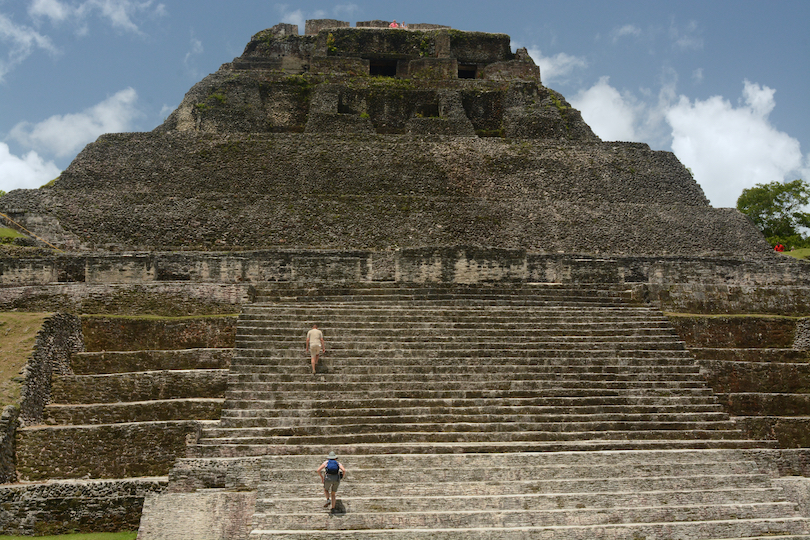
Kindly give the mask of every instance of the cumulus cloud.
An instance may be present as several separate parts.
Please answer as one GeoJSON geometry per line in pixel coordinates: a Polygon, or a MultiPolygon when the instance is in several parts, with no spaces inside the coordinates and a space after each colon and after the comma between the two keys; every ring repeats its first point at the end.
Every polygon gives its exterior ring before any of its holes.
{"type": "Polygon", "coordinates": [[[152,0],[85,0],[78,2],[69,2],[65,0],[33,0],[28,11],[30,16],[39,19],[48,19],[54,23],[69,21],[77,23],[80,27],[80,32],[86,31],[86,20],[92,16],[99,16],[109,22],[112,26],[129,32],[140,33],[139,28],[135,21],[141,14],[150,14],[156,16],[165,16],[166,8],[164,4],[156,3],[152,0]]]}
{"type": "Polygon", "coordinates": [[[41,49],[53,53],[57,52],[56,48],[48,37],[27,26],[15,24],[11,19],[0,13],[0,43],[8,44],[8,52],[5,58],[0,60],[0,82],[9,71],[22,62],[36,50],[41,49]]]}
{"type": "Polygon", "coordinates": [[[134,89],[129,88],[119,92],[102,102],[80,113],[53,116],[37,124],[26,122],[18,123],[10,132],[9,136],[27,148],[31,148],[60,157],[65,157],[76,153],[85,145],[104,133],[127,131],[134,119],[140,115],[137,105],[137,94],[134,89]]]}
{"type": "Polygon", "coordinates": [[[672,129],[672,149],[682,162],[690,168],[713,205],[734,207],[742,190],[755,184],[786,180],[788,173],[797,173],[808,163],[803,158],[798,141],[773,127],[767,118],[775,105],[773,89],[745,81],[742,98],[737,107],[722,97],[715,96],[703,101],[691,101],[683,95],[667,112],[666,119],[672,129]]]}
{"type": "Polygon", "coordinates": [[[559,53],[552,57],[545,57],[540,49],[534,48],[527,48],[528,53],[539,67],[543,83],[547,85],[553,82],[560,82],[572,74],[575,70],[587,67],[589,63],[583,58],[574,56],[563,53],[559,53]]]}
{"type": "Polygon", "coordinates": [[[608,77],[603,77],[592,87],[581,91],[570,100],[573,106],[581,111],[584,119],[602,140],[640,141],[649,143],[653,148],[671,148],[683,164],[690,169],[712,204],[718,207],[734,207],[742,190],[756,184],[810,177],[810,155],[803,156],[798,141],[773,127],[767,118],[776,105],[774,89],[745,81],[741,97],[736,105],[721,96],[715,96],[703,101],[690,99],[675,92],[676,79],[666,74],[656,100],[652,95],[639,98],[631,92],[622,92],[611,86],[608,77]]]}
{"type": "Polygon", "coordinates": [[[0,142],[0,190],[9,191],[16,189],[36,188],[45,184],[59,175],[60,170],[54,163],[45,161],[34,151],[29,152],[23,157],[14,156],[7,145],[0,142]]]}
{"type": "Polygon", "coordinates": [[[609,77],[602,77],[595,85],[588,89],[581,91],[571,99],[572,105],[582,113],[584,119],[596,134],[604,140],[617,141],[637,141],[638,137],[635,126],[639,104],[631,95],[623,95],[609,84],[609,77]]]}

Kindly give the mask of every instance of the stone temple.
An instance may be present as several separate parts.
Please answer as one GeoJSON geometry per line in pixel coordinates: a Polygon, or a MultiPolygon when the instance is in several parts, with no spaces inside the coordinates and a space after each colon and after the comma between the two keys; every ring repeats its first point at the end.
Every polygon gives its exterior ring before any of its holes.
{"type": "Polygon", "coordinates": [[[23,373],[21,401],[4,409],[0,434],[0,532],[30,535],[82,530],[139,530],[138,539],[642,539],[810,538],[810,323],[810,274],[805,263],[775,253],[747,218],[735,210],[712,208],[687,169],[669,152],[653,151],[646,144],[601,141],[562,95],[542,85],[540,70],[524,49],[512,51],[509,37],[422,23],[392,30],[385,21],[313,20],[301,35],[297,26],[281,24],[253,35],[243,54],[196,84],[166,121],[150,133],[106,134],[85,148],[55,182],[37,190],[18,190],[0,198],[2,219],[28,237],[0,257],[0,305],[3,311],[51,311],[23,373]],[[325,507],[316,467],[334,450],[347,469],[334,512],[325,507]],[[311,375],[303,337],[314,322],[325,332],[328,353],[311,375]]]}

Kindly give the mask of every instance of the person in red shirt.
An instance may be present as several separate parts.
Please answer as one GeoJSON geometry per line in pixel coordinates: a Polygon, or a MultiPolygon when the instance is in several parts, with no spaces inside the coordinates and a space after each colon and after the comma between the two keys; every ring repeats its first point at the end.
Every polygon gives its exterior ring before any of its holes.
{"type": "Polygon", "coordinates": [[[390,22],[389,28],[398,28],[398,24],[397,23],[395,19],[391,24],[390,22]]]}
{"type": "Polygon", "coordinates": [[[775,252],[780,252],[780,253],[785,251],[785,247],[780,243],[774,247],[775,252]]]}

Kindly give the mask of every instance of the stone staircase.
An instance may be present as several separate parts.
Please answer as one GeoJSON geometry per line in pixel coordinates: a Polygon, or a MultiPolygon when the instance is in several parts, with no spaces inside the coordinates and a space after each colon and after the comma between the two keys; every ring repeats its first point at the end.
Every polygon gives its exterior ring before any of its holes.
{"type": "Polygon", "coordinates": [[[220,425],[204,428],[198,443],[189,447],[189,463],[253,457],[262,463],[251,539],[358,538],[566,538],[808,538],[808,523],[771,483],[771,474],[745,450],[765,447],[766,443],[747,439],[723,411],[700,377],[697,365],[659,311],[623,302],[621,290],[553,285],[444,286],[354,285],[307,288],[291,284],[276,284],[259,290],[256,303],[243,308],[220,425]],[[349,472],[339,491],[338,513],[322,509],[323,495],[315,470],[329,451],[336,451],[349,472]],[[303,337],[314,322],[324,331],[328,351],[316,375],[311,375],[303,337]]]}

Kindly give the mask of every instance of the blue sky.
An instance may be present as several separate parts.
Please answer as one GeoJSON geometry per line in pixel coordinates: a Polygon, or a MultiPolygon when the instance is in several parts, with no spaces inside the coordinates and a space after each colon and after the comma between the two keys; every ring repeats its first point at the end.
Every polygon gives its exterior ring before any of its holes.
{"type": "Polygon", "coordinates": [[[332,18],[351,22],[378,19],[445,24],[461,30],[500,32],[511,35],[513,48],[525,46],[540,67],[543,84],[565,95],[602,139],[645,142],[656,150],[671,150],[689,167],[714,206],[733,206],[743,188],[777,180],[810,179],[810,0],[566,1],[463,2],[362,0],[341,3],[327,2],[120,0],[0,0],[0,189],[36,188],[57,176],[85,145],[105,132],[149,131],[161,123],[195,82],[241,54],[252,34],[281,22],[297,23],[302,33],[305,19],[332,18]]]}

